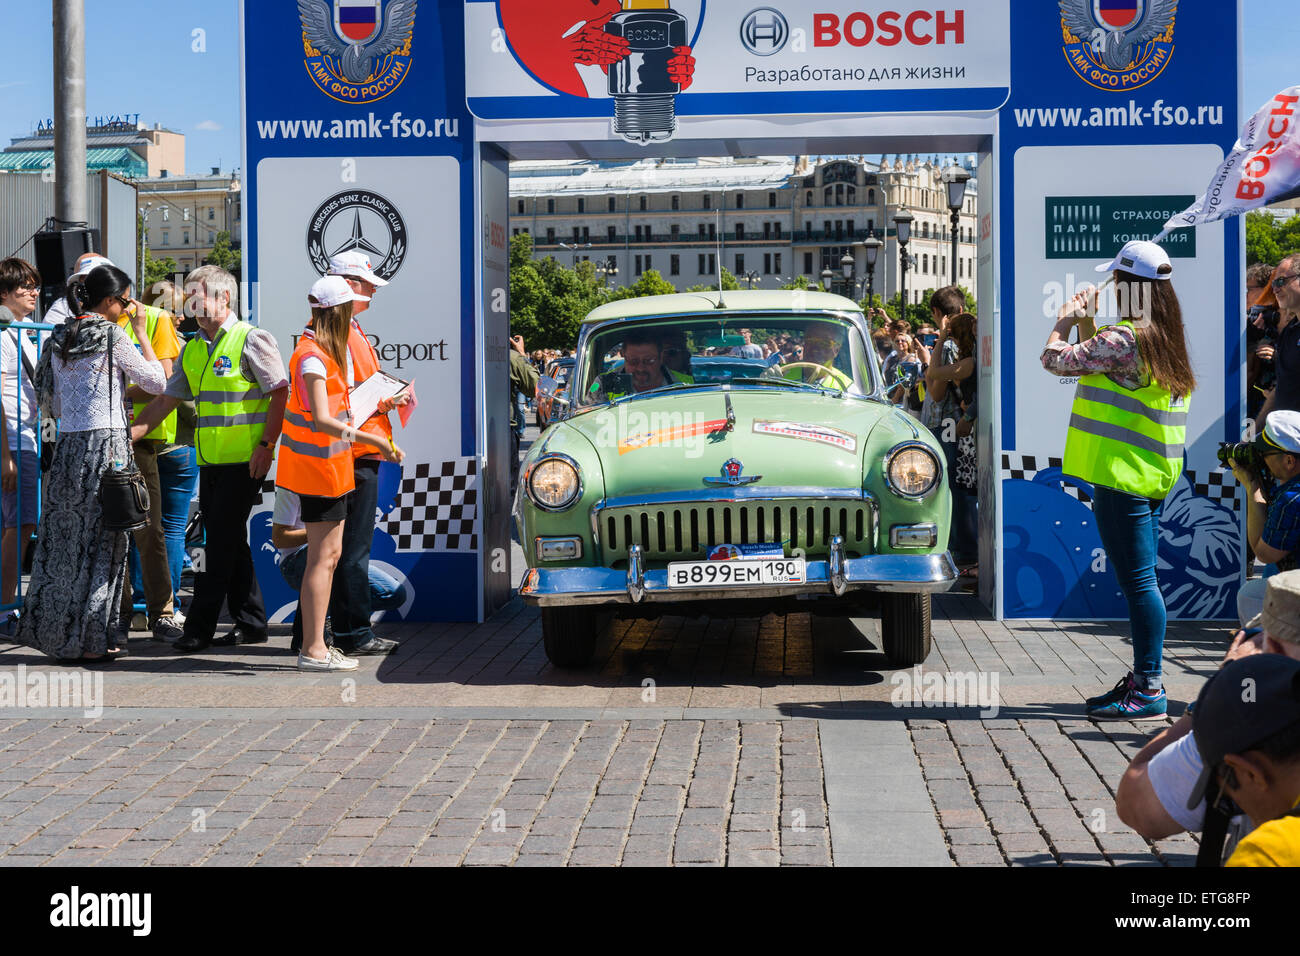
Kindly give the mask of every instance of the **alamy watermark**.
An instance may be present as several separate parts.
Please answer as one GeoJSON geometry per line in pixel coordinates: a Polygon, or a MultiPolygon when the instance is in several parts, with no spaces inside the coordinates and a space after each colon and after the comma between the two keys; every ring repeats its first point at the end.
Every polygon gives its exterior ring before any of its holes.
{"type": "Polygon", "coordinates": [[[926,671],[919,664],[910,671],[901,671],[891,675],[890,682],[894,688],[889,696],[894,707],[964,708],[980,708],[979,716],[983,719],[994,719],[999,711],[999,676],[997,672],[956,672],[926,671]]]}
{"type": "Polygon", "coordinates": [[[1096,312],[1091,316],[1098,326],[1112,324],[1127,319],[1131,319],[1135,328],[1143,328],[1151,323],[1153,305],[1152,282],[1103,282],[1100,286],[1089,278],[1079,279],[1074,273],[1067,273],[1063,281],[1050,281],[1043,284],[1043,317],[1056,320],[1062,308],[1079,296],[1083,296],[1085,302],[1090,303],[1096,293],[1096,312]]]}
{"type": "Polygon", "coordinates": [[[711,440],[710,436],[726,430],[727,420],[698,413],[678,411],[668,412],[654,411],[647,413],[627,403],[621,403],[614,408],[607,408],[595,414],[596,428],[595,443],[598,448],[611,450],[616,448],[620,456],[655,446],[685,449],[686,459],[702,458],[711,440]]]}
{"type": "Polygon", "coordinates": [[[13,671],[0,671],[0,711],[12,709],[79,709],[87,719],[98,719],[103,713],[103,673],[87,671],[49,672],[29,669],[20,663],[13,671]]]}

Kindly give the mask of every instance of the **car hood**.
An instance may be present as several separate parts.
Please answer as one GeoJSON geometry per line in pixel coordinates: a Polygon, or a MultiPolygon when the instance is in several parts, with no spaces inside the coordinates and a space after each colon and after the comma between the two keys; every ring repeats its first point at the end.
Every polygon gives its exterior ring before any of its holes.
{"type": "Polygon", "coordinates": [[[705,480],[721,478],[730,459],[741,463],[737,477],[749,488],[861,488],[863,483],[863,458],[869,435],[885,419],[901,439],[916,434],[908,419],[882,403],[765,386],[760,389],[708,389],[626,401],[575,415],[561,424],[563,429],[579,432],[599,453],[607,497],[633,496],[680,490],[703,490],[728,484],[713,485],[705,480]],[[728,431],[726,398],[730,397],[735,427],[728,431]]]}

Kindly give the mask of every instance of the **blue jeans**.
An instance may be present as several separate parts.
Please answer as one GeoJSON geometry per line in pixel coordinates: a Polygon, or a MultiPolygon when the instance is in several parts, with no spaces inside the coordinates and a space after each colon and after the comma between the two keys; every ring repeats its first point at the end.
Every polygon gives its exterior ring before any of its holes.
{"type": "Polygon", "coordinates": [[[162,502],[161,519],[165,537],[169,569],[174,593],[178,592],[185,548],[185,531],[198,475],[196,450],[193,446],[179,445],[157,456],[162,502]]]}
{"type": "Polygon", "coordinates": [[[1134,655],[1133,673],[1140,684],[1151,690],[1160,689],[1163,646],[1166,627],[1166,608],[1156,575],[1159,537],[1159,521],[1164,502],[1097,486],[1094,491],[1093,511],[1104,548],[1129,607],[1134,655]]]}

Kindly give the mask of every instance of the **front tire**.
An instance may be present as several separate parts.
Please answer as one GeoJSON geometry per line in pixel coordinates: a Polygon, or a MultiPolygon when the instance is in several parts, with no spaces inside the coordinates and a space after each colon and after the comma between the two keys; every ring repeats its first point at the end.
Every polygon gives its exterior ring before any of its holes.
{"type": "Polygon", "coordinates": [[[557,667],[567,669],[581,668],[590,663],[595,650],[596,642],[602,630],[603,617],[597,609],[586,607],[545,607],[541,609],[544,648],[547,658],[557,667]]]}
{"type": "Polygon", "coordinates": [[[881,632],[884,653],[892,665],[910,667],[922,663],[929,655],[931,648],[931,594],[881,594],[881,632]]]}

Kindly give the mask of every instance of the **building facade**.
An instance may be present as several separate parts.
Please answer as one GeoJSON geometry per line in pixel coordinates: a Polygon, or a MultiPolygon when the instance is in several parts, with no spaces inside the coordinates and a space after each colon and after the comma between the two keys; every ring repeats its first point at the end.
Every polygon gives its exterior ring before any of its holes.
{"type": "MultiPolygon", "coordinates": [[[[929,291],[950,283],[951,221],[939,160],[900,156],[874,163],[858,158],[759,157],[755,158],[648,159],[632,162],[518,162],[511,165],[510,227],[513,234],[530,233],[537,257],[552,256],[569,265],[586,260],[596,263],[611,284],[627,285],[652,268],[679,289],[716,283],[720,265],[731,271],[744,287],[777,288],[801,277],[856,299],[865,299],[868,286],[887,300],[899,291],[901,260],[894,217],[903,209],[914,216],[908,245],[907,299],[917,304],[929,291]],[[884,243],[869,277],[862,242],[871,235],[884,243]],[[850,277],[844,278],[841,261],[847,252],[854,259],[850,277]]],[[[975,181],[968,182],[958,224],[957,283],[975,292],[975,181]]]]}
{"type": "Polygon", "coordinates": [[[179,178],[170,176],[138,180],[139,200],[145,216],[148,252],[153,259],[174,258],[182,271],[187,272],[200,265],[213,249],[217,235],[223,231],[230,232],[232,248],[239,248],[242,211],[240,179],[234,174],[223,174],[214,169],[210,175],[179,178]]]}
{"type": "MultiPolygon", "coordinates": [[[[165,129],[156,123],[152,129],[138,122],[138,116],[91,118],[86,130],[87,171],[103,169],[125,178],[139,178],[183,174],[185,170],[185,135],[165,129]]],[[[54,164],[54,128],[51,121],[38,126],[32,135],[13,139],[10,146],[0,153],[0,169],[19,171],[36,171],[54,164]]]]}

